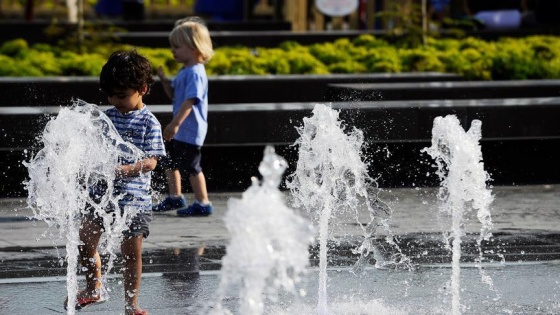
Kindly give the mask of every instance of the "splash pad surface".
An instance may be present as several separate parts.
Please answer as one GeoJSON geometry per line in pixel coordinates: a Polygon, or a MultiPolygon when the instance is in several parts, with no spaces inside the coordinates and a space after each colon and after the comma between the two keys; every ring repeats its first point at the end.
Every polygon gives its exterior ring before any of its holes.
{"type": "MultiPolygon", "coordinates": [[[[331,310],[336,314],[448,314],[450,296],[446,295],[442,292],[448,280],[451,269],[444,266],[426,266],[413,273],[368,269],[363,276],[357,277],[349,273],[348,269],[330,269],[328,273],[331,310]]],[[[489,275],[493,277],[496,288],[502,296],[496,301],[496,294],[486,289],[478,279],[478,270],[474,268],[462,268],[463,282],[465,289],[462,293],[463,302],[470,307],[462,314],[557,314],[560,310],[558,299],[559,284],[554,281],[560,271],[560,263],[556,261],[536,264],[528,263],[517,263],[488,269],[489,275]]],[[[145,274],[141,299],[143,306],[153,314],[196,314],[203,306],[205,302],[211,300],[220,282],[219,275],[215,272],[201,272],[200,276],[190,280],[176,279],[157,273],[145,274]]],[[[23,282],[6,284],[0,284],[0,309],[7,314],[29,314],[39,312],[43,314],[63,314],[62,300],[58,293],[65,291],[65,283],[62,278],[58,279],[43,278],[34,283],[23,282]],[[36,301],[32,306],[28,301],[36,301]]],[[[270,305],[265,314],[315,314],[316,297],[311,294],[309,298],[285,299],[276,304],[270,305]]],[[[114,291],[107,303],[79,312],[87,314],[122,314],[122,287],[116,278],[113,285],[114,291]]],[[[317,270],[311,270],[303,286],[311,293],[316,291],[317,270]]],[[[227,303],[233,308],[239,302],[237,296],[231,295],[227,303]]]]}
{"type": "MultiPolygon", "coordinates": [[[[469,307],[463,314],[560,314],[558,299],[560,292],[557,276],[560,271],[560,229],[557,224],[557,201],[560,197],[560,186],[520,186],[516,187],[494,187],[495,200],[493,206],[494,238],[505,259],[505,264],[495,255],[495,262],[484,264],[493,280],[500,299],[481,282],[479,274],[466,253],[462,254],[462,302],[469,307]]],[[[357,258],[344,252],[342,246],[332,254],[332,262],[342,266],[329,268],[328,292],[333,308],[351,302],[370,310],[351,313],[354,309],[347,307],[340,314],[379,314],[380,309],[390,309],[422,314],[445,314],[451,298],[445,292],[451,273],[450,252],[442,249],[442,226],[437,220],[435,202],[436,188],[398,189],[381,190],[380,197],[393,208],[392,229],[407,244],[404,248],[418,267],[415,271],[367,268],[364,274],[357,277],[351,273],[349,266],[357,258]]],[[[240,197],[238,193],[213,195],[216,211],[211,217],[179,220],[171,213],[157,215],[152,224],[154,233],[146,240],[144,267],[147,271],[144,276],[140,301],[153,314],[180,314],[193,313],[212,297],[219,283],[219,259],[229,238],[223,220],[227,200],[232,197],[240,197]],[[173,272],[167,272],[170,261],[158,260],[154,252],[164,247],[169,250],[195,248],[206,243],[207,250],[199,259],[200,276],[191,279],[177,278],[173,272]]],[[[45,229],[41,222],[26,220],[23,200],[0,200],[0,255],[4,270],[0,285],[0,313],[15,314],[27,314],[40,311],[46,314],[63,314],[62,303],[65,290],[65,269],[59,266],[61,272],[56,276],[48,277],[47,269],[53,269],[56,255],[49,239],[36,240],[45,229]]],[[[314,314],[315,310],[318,272],[317,263],[312,256],[310,271],[301,285],[309,294],[296,302],[293,297],[287,297],[283,304],[303,307],[300,313],[314,314]]],[[[110,302],[84,313],[97,314],[118,314],[122,312],[122,286],[117,275],[111,281],[113,291],[110,302]]],[[[356,227],[349,221],[339,233],[344,234],[356,231],[356,227]]],[[[232,306],[238,303],[237,297],[233,294],[227,298],[232,306]]],[[[469,246],[469,233],[478,233],[478,228],[467,232],[465,248],[469,246]]]]}

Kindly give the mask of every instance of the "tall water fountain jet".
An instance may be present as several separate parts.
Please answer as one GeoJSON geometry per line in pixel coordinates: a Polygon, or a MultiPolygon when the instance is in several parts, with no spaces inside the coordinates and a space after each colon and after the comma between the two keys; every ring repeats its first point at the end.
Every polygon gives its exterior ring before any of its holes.
{"type": "MultiPolygon", "coordinates": [[[[135,215],[134,211],[126,211],[122,215],[119,210],[109,215],[104,210],[110,207],[118,208],[119,195],[114,195],[114,189],[112,184],[115,179],[115,168],[122,160],[135,161],[142,157],[141,151],[121,138],[109,118],[95,106],[78,100],[72,107],[61,108],[57,116],[52,118],[47,124],[42,134],[38,139],[42,147],[30,161],[24,163],[28,169],[29,177],[24,184],[28,193],[28,206],[33,210],[34,218],[47,222],[48,230],[43,234],[61,239],[66,242],[67,282],[68,305],[75,305],[77,290],[78,247],[79,243],[80,212],[86,208],[86,204],[92,205],[103,220],[105,232],[100,243],[104,245],[99,254],[109,254],[106,272],[101,280],[104,284],[106,280],[105,274],[110,271],[115,257],[114,250],[120,243],[122,231],[126,229],[131,218],[135,215]],[[101,193],[102,197],[93,199],[90,195],[90,191],[101,186],[106,187],[106,191],[101,193]],[[59,233],[52,233],[56,229],[59,233]]],[[[74,314],[74,307],[68,307],[68,314],[74,314]]]]}
{"type": "Polygon", "coordinates": [[[230,235],[230,242],[227,246],[225,255],[222,260],[221,279],[217,294],[217,302],[212,311],[205,310],[203,314],[231,314],[231,311],[221,304],[227,290],[241,285],[239,314],[254,315],[262,314],[264,310],[264,295],[272,297],[282,289],[288,292],[297,294],[296,283],[300,281],[309,263],[308,247],[313,240],[314,232],[310,223],[285,205],[284,196],[278,188],[287,165],[286,161],[276,154],[273,146],[266,146],[263,159],[258,169],[262,177],[262,182],[253,177],[251,187],[244,192],[241,199],[231,198],[228,202],[224,220],[230,235]]]}
{"type": "MultiPolygon", "coordinates": [[[[447,241],[452,243],[452,277],[451,281],[452,299],[452,314],[457,315],[461,314],[463,307],[460,302],[460,263],[462,238],[465,234],[464,230],[465,220],[470,213],[476,211],[477,218],[481,224],[480,235],[478,240],[479,252],[482,240],[488,240],[491,236],[492,222],[490,212],[490,206],[493,201],[493,196],[486,183],[491,179],[484,169],[479,141],[481,137],[481,121],[473,120],[470,128],[466,133],[455,115],[448,115],[447,117],[435,117],[432,132],[432,146],[422,150],[430,155],[435,161],[438,169],[437,174],[441,181],[438,197],[441,203],[440,210],[451,217],[451,231],[447,241]]],[[[487,284],[491,284],[491,278],[482,277],[487,284]]]]}
{"type": "MultiPolygon", "coordinates": [[[[377,184],[368,174],[367,165],[361,156],[364,139],[362,131],[356,128],[346,131],[339,117],[339,112],[323,104],[317,104],[313,110],[313,115],[303,119],[303,126],[297,129],[300,137],[294,144],[300,148],[296,171],[288,177],[286,185],[290,189],[294,207],[303,208],[319,227],[319,285],[317,310],[319,314],[328,314],[327,289],[327,241],[332,238],[333,229],[336,225],[336,217],[343,214],[349,214],[355,216],[357,224],[362,228],[364,240],[354,252],[361,255],[353,269],[359,272],[377,250],[375,236],[378,227],[383,226],[388,233],[386,241],[398,249],[388,224],[391,209],[378,199],[379,190],[377,184]],[[360,209],[367,209],[369,220],[368,224],[362,224],[358,217],[360,209]]],[[[404,264],[407,259],[403,254],[397,258],[404,264]]],[[[376,257],[376,265],[380,265],[380,257],[376,257]]]]}

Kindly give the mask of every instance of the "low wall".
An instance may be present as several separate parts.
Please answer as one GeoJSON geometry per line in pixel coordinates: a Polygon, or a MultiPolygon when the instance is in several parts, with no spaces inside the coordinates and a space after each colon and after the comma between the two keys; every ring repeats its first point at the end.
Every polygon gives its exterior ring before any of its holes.
{"type": "MultiPolygon", "coordinates": [[[[325,102],[338,101],[344,99],[344,95],[334,92],[330,84],[370,83],[374,84],[393,83],[413,83],[439,81],[450,82],[462,80],[459,75],[429,72],[422,73],[378,74],[348,75],[344,74],[332,75],[261,75],[231,76],[215,76],[209,77],[209,100],[210,104],[223,103],[293,102],[325,102]]],[[[0,77],[0,106],[15,106],[70,105],[73,98],[80,98],[91,103],[102,104],[107,102],[106,98],[99,90],[98,77],[42,77],[38,78],[0,77]]],[[[160,83],[156,81],[144,101],[149,104],[166,104],[171,103],[165,94],[160,83]]]]}
{"type": "MultiPolygon", "coordinates": [[[[560,175],[556,165],[559,155],[556,150],[560,141],[560,130],[557,126],[557,119],[560,115],[560,98],[552,96],[536,97],[519,96],[541,88],[540,93],[551,95],[558,90],[555,81],[541,81],[511,82],[511,85],[486,82],[471,84],[472,94],[481,98],[464,99],[463,93],[455,93],[455,99],[421,99],[422,94],[418,92],[417,99],[407,100],[407,89],[402,89],[401,96],[391,101],[382,96],[379,100],[351,101],[352,97],[332,94],[330,98],[312,91],[329,90],[329,84],[340,84],[368,80],[360,77],[337,78],[340,83],[335,83],[327,79],[279,78],[269,77],[258,82],[257,78],[235,79],[213,78],[211,89],[215,94],[211,99],[220,97],[228,102],[212,102],[209,108],[209,131],[203,153],[203,164],[210,191],[241,191],[249,187],[251,176],[257,176],[265,145],[272,144],[289,162],[288,174],[293,172],[297,159],[297,148],[292,145],[299,136],[296,129],[311,112],[316,103],[327,103],[340,112],[340,116],[347,126],[362,129],[367,143],[364,155],[370,163],[370,171],[382,187],[432,186],[440,184],[429,157],[419,151],[431,145],[431,128],[435,117],[455,114],[467,129],[474,118],[482,121],[482,136],[481,145],[486,170],[491,174],[493,185],[536,184],[551,184],[560,182],[560,175]],[[497,97],[494,90],[479,87],[493,84],[496,89],[509,90],[511,98],[497,97]],[[278,99],[277,102],[255,102],[259,99],[278,99]],[[309,85],[309,93],[293,93],[294,90],[304,90],[309,85]],[[297,96],[310,101],[292,101],[297,96]],[[321,101],[321,95],[331,102],[321,101]],[[343,102],[332,99],[347,99],[343,102]],[[550,91],[541,87],[548,86],[550,91]]],[[[21,162],[38,149],[37,140],[47,121],[57,113],[60,107],[71,103],[70,96],[79,96],[88,102],[106,105],[106,101],[100,98],[96,79],[57,78],[36,80],[0,80],[0,131],[4,134],[0,146],[0,160],[4,163],[3,174],[7,180],[0,182],[0,196],[21,196],[26,194],[22,184],[27,171],[21,162]]],[[[155,87],[146,103],[164,125],[171,120],[171,107],[155,87]]],[[[379,86],[387,85],[386,91],[394,85],[424,86],[426,82],[410,77],[413,82],[406,82],[396,77],[384,81],[377,77],[379,86]]],[[[165,191],[162,173],[159,169],[154,182],[156,189],[165,191]]],[[[463,81],[448,81],[439,86],[440,91],[446,86],[465,86],[463,81]]]]}

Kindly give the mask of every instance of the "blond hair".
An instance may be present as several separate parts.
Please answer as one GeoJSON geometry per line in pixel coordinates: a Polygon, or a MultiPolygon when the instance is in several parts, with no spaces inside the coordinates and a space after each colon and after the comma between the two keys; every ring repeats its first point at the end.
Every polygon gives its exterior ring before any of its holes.
{"type": "Polygon", "coordinates": [[[214,53],[209,31],[202,19],[198,17],[190,17],[188,18],[176,20],[174,28],[169,35],[169,42],[174,47],[178,47],[185,45],[197,50],[200,54],[204,63],[206,63],[213,57],[214,53]]]}

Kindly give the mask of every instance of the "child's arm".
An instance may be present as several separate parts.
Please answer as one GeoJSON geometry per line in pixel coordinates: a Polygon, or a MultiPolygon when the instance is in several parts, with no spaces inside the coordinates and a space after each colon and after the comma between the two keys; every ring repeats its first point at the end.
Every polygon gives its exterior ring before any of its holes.
{"type": "Polygon", "coordinates": [[[167,141],[171,141],[176,133],[179,131],[179,127],[190,113],[194,104],[195,99],[186,99],[182,104],[176,116],[172,120],[165,128],[163,132],[163,138],[167,141]]]}
{"type": "Polygon", "coordinates": [[[137,176],[141,174],[141,173],[145,173],[154,170],[157,164],[157,157],[149,157],[139,161],[133,164],[126,164],[118,166],[115,171],[118,177],[122,177],[137,176]]]}
{"type": "Polygon", "coordinates": [[[171,81],[168,79],[163,71],[163,69],[160,65],[157,70],[158,77],[159,77],[162,84],[164,90],[167,96],[171,99],[173,99],[173,89],[171,86],[171,81]]]}

